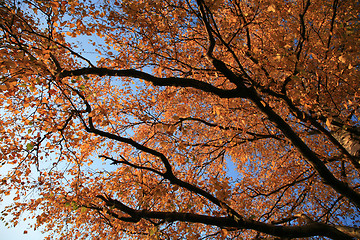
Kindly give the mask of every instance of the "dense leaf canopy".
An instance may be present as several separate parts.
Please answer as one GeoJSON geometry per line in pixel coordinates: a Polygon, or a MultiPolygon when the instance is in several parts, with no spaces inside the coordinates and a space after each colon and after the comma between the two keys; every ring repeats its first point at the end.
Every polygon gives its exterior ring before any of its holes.
{"type": "Polygon", "coordinates": [[[354,0],[162,0],[84,0],[52,1],[36,0],[20,1],[2,0],[0,4],[0,149],[2,169],[0,198],[13,197],[13,204],[5,208],[3,216],[14,225],[26,217],[36,219],[33,228],[55,233],[48,238],[71,239],[218,239],[313,238],[352,239],[360,236],[360,180],[360,112],[360,50],[360,3],[354,0]]]}

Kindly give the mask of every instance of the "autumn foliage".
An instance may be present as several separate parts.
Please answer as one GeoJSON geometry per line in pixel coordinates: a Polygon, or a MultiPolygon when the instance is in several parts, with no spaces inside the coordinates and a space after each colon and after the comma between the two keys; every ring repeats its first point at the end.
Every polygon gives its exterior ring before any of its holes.
{"type": "Polygon", "coordinates": [[[48,238],[73,239],[262,239],[277,238],[352,239],[360,236],[360,127],[360,57],[360,4],[354,0],[296,0],[124,0],[14,1],[0,1],[0,129],[1,179],[0,198],[13,198],[13,203],[2,212],[3,220],[15,225],[24,218],[35,218],[33,228],[55,233],[48,238]]]}

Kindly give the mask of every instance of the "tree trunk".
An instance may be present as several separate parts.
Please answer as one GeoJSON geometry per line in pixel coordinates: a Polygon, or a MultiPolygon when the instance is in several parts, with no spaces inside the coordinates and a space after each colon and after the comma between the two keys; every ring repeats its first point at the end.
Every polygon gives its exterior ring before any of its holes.
{"type": "Polygon", "coordinates": [[[352,129],[335,126],[333,129],[332,134],[337,141],[353,156],[358,157],[360,157],[360,134],[357,134],[357,132],[360,132],[360,128],[350,128],[352,129]]]}

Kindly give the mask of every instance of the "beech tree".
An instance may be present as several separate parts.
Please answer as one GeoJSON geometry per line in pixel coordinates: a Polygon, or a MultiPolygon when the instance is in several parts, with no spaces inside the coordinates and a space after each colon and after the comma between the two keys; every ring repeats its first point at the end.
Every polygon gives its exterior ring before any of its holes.
{"type": "Polygon", "coordinates": [[[32,228],[54,233],[48,239],[288,239],[296,238],[329,239],[354,239],[359,237],[360,194],[359,190],[360,150],[359,118],[360,94],[359,53],[360,47],[359,2],[354,0],[299,0],[295,1],[273,0],[85,0],[51,1],[38,0],[18,1],[2,0],[0,4],[0,41],[1,163],[7,172],[1,176],[1,197],[13,197],[13,203],[4,209],[2,219],[14,225],[26,218],[35,218],[32,228]]]}

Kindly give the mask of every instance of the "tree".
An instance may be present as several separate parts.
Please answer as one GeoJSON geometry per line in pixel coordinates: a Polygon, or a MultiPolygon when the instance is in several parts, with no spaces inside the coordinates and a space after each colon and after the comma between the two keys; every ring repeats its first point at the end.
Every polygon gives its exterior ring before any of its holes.
{"type": "Polygon", "coordinates": [[[352,239],[360,236],[359,223],[360,196],[359,189],[359,112],[360,100],[359,47],[359,5],[357,1],[322,0],[316,1],[225,0],[91,1],[13,1],[5,0],[0,3],[1,50],[1,164],[13,167],[2,179],[1,196],[14,194],[14,203],[3,211],[14,225],[24,217],[20,213],[27,211],[36,221],[33,227],[55,232],[60,239],[196,239],[275,239],[310,238],[352,239]],[[87,39],[97,52],[97,60],[80,47],[87,39]]]}

